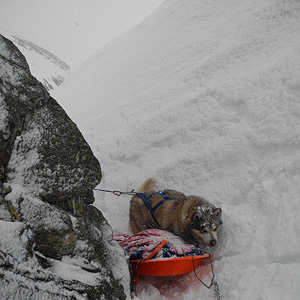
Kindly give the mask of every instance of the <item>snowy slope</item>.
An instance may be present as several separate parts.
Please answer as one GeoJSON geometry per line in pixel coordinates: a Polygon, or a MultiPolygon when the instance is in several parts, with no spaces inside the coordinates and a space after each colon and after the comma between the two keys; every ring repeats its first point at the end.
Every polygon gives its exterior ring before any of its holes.
{"type": "Polygon", "coordinates": [[[30,67],[31,72],[45,87],[50,92],[62,83],[66,77],[70,74],[71,70],[69,66],[64,62],[56,56],[43,48],[19,36],[4,30],[0,29],[0,33],[13,42],[18,48],[26,58],[30,67]]]}
{"type": "MultiPolygon", "coordinates": [[[[100,188],[128,191],[135,189],[149,176],[158,177],[162,188],[173,188],[188,194],[199,194],[224,209],[224,226],[219,246],[215,249],[217,260],[215,264],[218,282],[225,299],[279,299],[299,299],[300,289],[300,229],[298,223],[300,212],[300,2],[295,0],[230,0],[225,3],[220,0],[170,0],[165,2],[149,17],[139,25],[101,49],[69,77],[55,93],[56,98],[79,127],[102,165],[104,176],[100,188]]],[[[149,283],[145,282],[140,285],[138,299],[213,299],[213,292],[206,289],[192,276],[188,276],[166,283],[160,290],[164,297],[149,283]]],[[[110,194],[97,193],[97,206],[101,209],[116,233],[128,231],[128,214],[130,197],[126,196],[116,197],[110,194]]]]}

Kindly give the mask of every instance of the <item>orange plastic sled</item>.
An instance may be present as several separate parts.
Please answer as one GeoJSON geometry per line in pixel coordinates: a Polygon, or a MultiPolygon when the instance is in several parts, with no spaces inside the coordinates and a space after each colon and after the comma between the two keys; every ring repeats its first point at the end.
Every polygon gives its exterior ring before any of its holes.
{"type": "Polygon", "coordinates": [[[209,258],[208,254],[203,255],[191,256],[171,258],[167,258],[147,260],[142,261],[138,260],[131,260],[131,265],[133,273],[136,274],[137,272],[142,276],[175,276],[184,274],[189,273],[194,271],[194,267],[196,269],[205,258],[209,258]]]}
{"type": "Polygon", "coordinates": [[[211,256],[208,254],[169,258],[151,259],[165,244],[168,240],[164,240],[155,250],[150,256],[143,260],[131,260],[131,269],[134,276],[134,286],[136,286],[138,282],[139,276],[175,276],[184,274],[189,273],[195,270],[200,264],[203,260],[211,256]]]}

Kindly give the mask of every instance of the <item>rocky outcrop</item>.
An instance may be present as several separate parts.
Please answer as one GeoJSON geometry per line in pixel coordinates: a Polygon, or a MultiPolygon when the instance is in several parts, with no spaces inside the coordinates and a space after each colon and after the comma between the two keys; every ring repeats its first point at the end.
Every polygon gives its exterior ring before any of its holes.
{"type": "Polygon", "coordinates": [[[101,171],[99,163],[76,126],[53,98],[49,94],[40,82],[31,76],[29,68],[24,57],[10,41],[0,35],[0,280],[0,299],[89,299],[126,299],[123,288],[120,282],[115,261],[126,261],[122,252],[112,238],[112,230],[100,211],[92,205],[94,201],[92,189],[101,181],[101,171]]]}

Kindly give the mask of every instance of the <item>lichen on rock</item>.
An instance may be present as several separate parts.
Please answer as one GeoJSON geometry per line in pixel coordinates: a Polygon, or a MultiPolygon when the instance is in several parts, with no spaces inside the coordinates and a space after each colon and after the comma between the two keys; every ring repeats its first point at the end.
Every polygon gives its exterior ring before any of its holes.
{"type": "Polygon", "coordinates": [[[3,284],[0,285],[0,299],[13,298],[17,295],[24,299],[71,299],[126,299],[122,285],[115,277],[114,257],[125,260],[122,256],[117,244],[112,239],[112,230],[100,211],[91,204],[94,202],[93,189],[101,180],[101,168],[91,149],[76,126],[59,105],[49,94],[42,84],[32,76],[25,58],[9,40],[0,35],[0,202],[0,277],[3,284]]]}

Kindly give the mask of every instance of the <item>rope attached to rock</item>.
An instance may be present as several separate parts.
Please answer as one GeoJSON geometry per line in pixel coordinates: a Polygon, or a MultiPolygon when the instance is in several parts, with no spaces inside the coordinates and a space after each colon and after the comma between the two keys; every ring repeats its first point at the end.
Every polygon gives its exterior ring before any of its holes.
{"type": "Polygon", "coordinates": [[[112,193],[117,196],[126,195],[137,195],[138,193],[133,190],[130,192],[124,192],[115,190],[111,190],[97,189],[93,189],[96,191],[100,191],[105,192],[112,193]]]}

